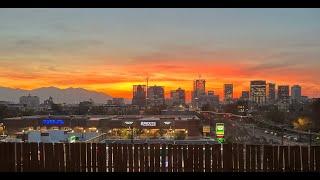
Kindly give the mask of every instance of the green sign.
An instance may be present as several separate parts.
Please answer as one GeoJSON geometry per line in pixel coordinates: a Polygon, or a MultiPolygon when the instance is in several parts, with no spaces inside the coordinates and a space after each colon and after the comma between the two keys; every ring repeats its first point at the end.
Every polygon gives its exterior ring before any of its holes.
{"type": "Polygon", "coordinates": [[[223,137],[224,133],[224,123],[216,123],[216,135],[222,135],[223,137]]]}
{"type": "Polygon", "coordinates": [[[76,140],[76,136],[70,136],[68,139],[68,140],[70,143],[74,143],[76,140]]]}
{"type": "Polygon", "coordinates": [[[224,135],[224,123],[216,123],[216,137],[218,142],[223,143],[225,142],[224,135]]]}

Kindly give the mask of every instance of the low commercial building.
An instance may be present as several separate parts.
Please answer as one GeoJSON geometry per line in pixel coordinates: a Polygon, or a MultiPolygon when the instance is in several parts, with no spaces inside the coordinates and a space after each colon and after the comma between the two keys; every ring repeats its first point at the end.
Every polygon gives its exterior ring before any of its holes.
{"type": "Polygon", "coordinates": [[[121,116],[117,115],[101,116],[98,115],[92,116],[30,116],[10,118],[6,118],[0,121],[6,125],[8,131],[19,131],[24,128],[41,129],[42,127],[51,128],[56,127],[62,129],[66,127],[71,128],[80,127],[87,128],[94,127],[99,129],[103,132],[109,132],[110,136],[118,136],[117,132],[121,132],[128,135],[130,129],[135,129],[137,137],[144,138],[160,138],[168,135],[175,136],[179,134],[184,134],[187,139],[196,139],[200,138],[201,132],[201,121],[197,116],[189,114],[191,115],[131,115],[121,116]]]}

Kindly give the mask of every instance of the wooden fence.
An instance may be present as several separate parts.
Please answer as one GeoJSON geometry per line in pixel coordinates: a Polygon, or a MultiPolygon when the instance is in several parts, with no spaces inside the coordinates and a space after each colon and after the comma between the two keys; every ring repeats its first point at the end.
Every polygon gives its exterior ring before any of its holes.
{"type": "Polygon", "coordinates": [[[0,143],[0,171],[11,172],[116,172],[267,172],[316,171],[320,172],[320,146],[283,146],[261,145],[230,144],[196,145],[156,144],[117,144],[95,143],[0,143]]]}

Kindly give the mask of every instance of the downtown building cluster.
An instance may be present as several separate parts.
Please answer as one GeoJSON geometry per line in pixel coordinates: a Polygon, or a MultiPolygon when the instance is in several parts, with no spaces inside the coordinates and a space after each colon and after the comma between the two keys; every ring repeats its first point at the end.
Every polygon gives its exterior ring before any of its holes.
{"type": "MultiPolygon", "coordinates": [[[[240,101],[244,101],[253,106],[257,107],[267,105],[276,105],[280,110],[287,111],[290,104],[301,103],[309,99],[301,94],[301,86],[297,85],[290,86],[288,85],[277,85],[274,83],[268,83],[264,80],[256,80],[250,81],[249,91],[242,91],[240,98],[234,98],[234,88],[233,84],[224,84],[223,89],[223,99],[221,102],[219,95],[216,95],[214,91],[210,90],[206,91],[206,79],[196,79],[193,83],[193,90],[191,93],[191,103],[189,107],[196,109],[200,109],[207,105],[216,107],[220,104],[231,104],[240,101]]],[[[163,86],[152,86],[148,87],[145,85],[133,85],[133,93],[132,104],[141,107],[148,107],[165,105],[182,106],[186,106],[186,94],[184,89],[179,88],[170,92],[170,98],[166,100],[163,86]]]]}

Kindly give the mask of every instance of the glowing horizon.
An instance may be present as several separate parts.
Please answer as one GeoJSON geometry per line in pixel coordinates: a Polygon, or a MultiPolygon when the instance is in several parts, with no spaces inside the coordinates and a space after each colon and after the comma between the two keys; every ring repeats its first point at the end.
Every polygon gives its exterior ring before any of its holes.
{"type": "Polygon", "coordinates": [[[302,94],[311,97],[319,97],[320,93],[320,60],[320,9],[174,9],[0,9],[0,85],[4,87],[27,89],[52,86],[60,88],[78,87],[105,93],[114,97],[132,98],[132,86],[136,84],[144,84],[149,75],[149,85],[160,85],[165,87],[166,98],[171,91],[180,87],[186,90],[186,96],[189,101],[193,83],[200,73],[202,78],[206,80],[206,91],[212,90],[223,99],[223,84],[228,83],[234,84],[234,97],[239,97],[242,90],[249,90],[250,80],[264,80],[281,85],[292,85],[297,84],[302,86],[302,94]]]}

